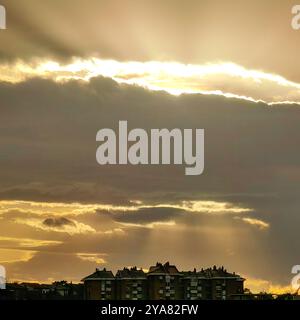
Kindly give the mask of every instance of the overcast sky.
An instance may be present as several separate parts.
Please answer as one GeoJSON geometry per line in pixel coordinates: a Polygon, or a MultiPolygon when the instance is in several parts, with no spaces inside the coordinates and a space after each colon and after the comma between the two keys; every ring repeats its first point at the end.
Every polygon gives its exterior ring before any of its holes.
{"type": "Polygon", "coordinates": [[[7,30],[0,30],[0,228],[0,261],[7,269],[9,279],[16,280],[49,281],[60,279],[78,281],[98,267],[105,266],[115,271],[124,266],[136,265],[145,268],[156,262],[169,260],[181,269],[189,269],[221,265],[248,278],[248,285],[254,290],[277,290],[290,284],[292,266],[299,263],[299,223],[300,139],[299,128],[300,106],[300,80],[299,67],[300,33],[291,28],[292,1],[91,1],[11,1],[2,1],[7,10],[7,30]],[[201,176],[185,176],[183,166],[99,166],[96,161],[96,132],[102,128],[117,128],[119,120],[127,120],[130,128],[205,128],[205,170],[201,176]]]}

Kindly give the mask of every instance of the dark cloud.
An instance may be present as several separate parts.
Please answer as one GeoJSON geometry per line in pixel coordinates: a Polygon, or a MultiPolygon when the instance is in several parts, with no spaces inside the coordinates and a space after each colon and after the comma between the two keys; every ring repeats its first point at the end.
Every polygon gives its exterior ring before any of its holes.
{"type": "Polygon", "coordinates": [[[60,217],[58,218],[48,218],[43,221],[43,224],[48,227],[53,227],[57,228],[58,227],[62,227],[66,225],[75,225],[73,221],[64,217],[60,217]]]}
{"type": "Polygon", "coordinates": [[[245,201],[248,206],[257,202],[264,204],[264,197],[268,197],[268,203],[275,202],[284,195],[291,197],[298,182],[300,154],[295,146],[300,143],[298,121],[300,110],[297,106],[270,106],[221,97],[197,95],[174,97],[161,92],[152,92],[139,88],[119,85],[108,79],[96,78],[89,83],[71,82],[63,84],[56,84],[50,81],[36,79],[15,85],[0,84],[0,94],[2,98],[1,111],[1,166],[7,170],[1,170],[0,176],[2,180],[0,191],[1,198],[70,202],[74,201],[128,204],[130,200],[137,198],[153,202],[186,200],[225,199],[237,203],[245,201]],[[100,166],[96,163],[95,156],[97,145],[94,137],[99,129],[107,127],[117,130],[118,121],[123,119],[128,120],[129,128],[143,128],[147,130],[151,128],[205,128],[205,170],[202,176],[188,177],[184,176],[184,166],[100,166]]]}
{"type": "Polygon", "coordinates": [[[165,207],[150,207],[148,208],[142,208],[136,211],[132,212],[122,213],[113,215],[113,218],[117,221],[127,223],[136,223],[145,224],[155,222],[160,222],[169,221],[175,219],[183,214],[184,212],[183,210],[165,207]]]}

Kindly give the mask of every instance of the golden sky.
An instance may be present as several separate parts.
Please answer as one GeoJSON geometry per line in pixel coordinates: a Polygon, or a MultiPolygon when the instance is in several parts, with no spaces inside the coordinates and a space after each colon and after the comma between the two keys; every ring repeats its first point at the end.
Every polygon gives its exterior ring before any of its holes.
{"type": "Polygon", "coordinates": [[[123,266],[136,265],[146,268],[157,261],[170,261],[182,269],[188,269],[222,265],[248,278],[247,286],[256,291],[267,290],[274,292],[287,290],[292,276],[290,272],[292,265],[299,264],[298,249],[300,158],[299,146],[300,86],[300,32],[291,28],[293,1],[285,0],[248,1],[244,0],[131,1],[35,0],[1,0],[7,11],[7,29],[0,31],[0,261],[7,269],[9,280],[50,281],[61,279],[78,281],[98,266],[107,266],[115,271],[123,266]],[[99,167],[95,160],[95,134],[102,127],[116,128],[119,120],[127,120],[131,128],[204,128],[206,133],[204,175],[186,178],[179,167],[149,167],[131,166],[99,167]]]}

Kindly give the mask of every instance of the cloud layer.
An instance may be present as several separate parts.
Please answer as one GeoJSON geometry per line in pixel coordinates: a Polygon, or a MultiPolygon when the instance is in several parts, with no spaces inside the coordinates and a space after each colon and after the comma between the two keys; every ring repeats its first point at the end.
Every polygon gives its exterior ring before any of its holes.
{"type": "Polygon", "coordinates": [[[238,98],[256,102],[259,101],[265,102],[271,105],[278,103],[300,103],[300,84],[288,80],[281,76],[256,70],[249,70],[233,63],[221,63],[198,65],[188,65],[172,62],[121,62],[113,60],[105,60],[96,58],[92,58],[84,60],[73,58],[72,62],[68,64],[63,64],[53,61],[45,61],[36,59],[35,63],[29,63],[20,61],[14,64],[4,64],[0,65],[0,80],[14,83],[23,81],[29,78],[40,77],[57,81],[65,81],[77,79],[88,81],[93,77],[100,76],[109,77],[120,83],[133,84],[153,90],[163,90],[176,95],[186,93],[198,93],[238,98]]]}
{"type": "Polygon", "coordinates": [[[157,260],[171,260],[183,269],[220,264],[252,278],[263,279],[285,285],[290,281],[290,267],[298,262],[296,257],[299,219],[299,198],[297,192],[300,177],[299,124],[300,109],[296,106],[285,104],[270,106],[245,100],[200,94],[175,96],[130,85],[120,84],[108,78],[97,77],[85,82],[75,80],[63,82],[37,78],[15,83],[0,83],[1,115],[0,198],[0,223],[2,232],[0,242],[3,260],[12,279],[47,280],[62,278],[79,280],[100,263],[106,265],[114,270],[120,266],[136,264],[145,268],[157,260]],[[202,176],[187,177],[180,166],[98,166],[95,157],[97,145],[95,140],[96,132],[103,127],[117,129],[119,119],[128,120],[129,128],[205,128],[205,170],[202,176]]]}

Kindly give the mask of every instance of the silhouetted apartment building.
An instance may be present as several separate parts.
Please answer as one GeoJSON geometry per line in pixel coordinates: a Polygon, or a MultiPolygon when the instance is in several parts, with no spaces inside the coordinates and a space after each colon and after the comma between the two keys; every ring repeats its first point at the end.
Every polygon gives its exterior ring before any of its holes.
{"type": "Polygon", "coordinates": [[[116,275],[115,279],[116,285],[116,298],[122,300],[143,300],[147,299],[147,279],[146,275],[142,269],[138,269],[135,267],[131,268],[124,268],[123,270],[119,270],[116,275]]]}
{"type": "Polygon", "coordinates": [[[207,269],[179,272],[175,265],[167,264],[158,263],[151,267],[147,273],[142,270],[135,267],[131,268],[125,268],[117,272],[115,278],[112,272],[105,269],[101,270],[96,269],[96,272],[83,279],[84,285],[85,299],[98,300],[109,300],[113,299],[124,300],[141,300],[145,299],[154,300],[219,300],[234,299],[234,297],[242,295],[244,292],[243,284],[245,279],[234,273],[229,273],[224,267],[218,268],[216,266],[207,269]]]}
{"type": "Polygon", "coordinates": [[[171,300],[182,299],[183,295],[183,290],[181,281],[182,275],[178,270],[175,265],[170,265],[168,262],[164,264],[158,263],[154,266],[151,266],[147,274],[148,282],[148,298],[151,300],[171,300]]]}
{"type": "Polygon", "coordinates": [[[84,293],[85,299],[90,300],[109,300],[116,299],[115,284],[115,278],[112,272],[108,271],[104,268],[103,270],[96,269],[94,273],[84,278],[82,281],[84,281],[84,289],[85,287],[84,293]]]}
{"type": "Polygon", "coordinates": [[[219,268],[214,267],[205,270],[207,278],[211,280],[212,296],[212,300],[221,300],[232,299],[234,294],[242,294],[244,291],[243,284],[245,279],[242,278],[234,273],[230,273],[223,267],[219,268]]]}
{"type": "Polygon", "coordinates": [[[183,276],[184,298],[186,300],[196,300],[200,299],[209,300],[220,300],[233,299],[235,295],[242,294],[244,291],[243,284],[245,279],[234,273],[229,273],[224,267],[218,268],[215,265],[213,268],[203,269],[197,272],[195,268],[194,271],[183,272],[183,276]]]}
{"type": "Polygon", "coordinates": [[[205,300],[210,299],[212,298],[211,291],[211,285],[210,280],[206,278],[206,274],[203,270],[198,272],[194,269],[195,270],[191,271],[182,272],[183,294],[183,299],[186,300],[205,300]]]}

